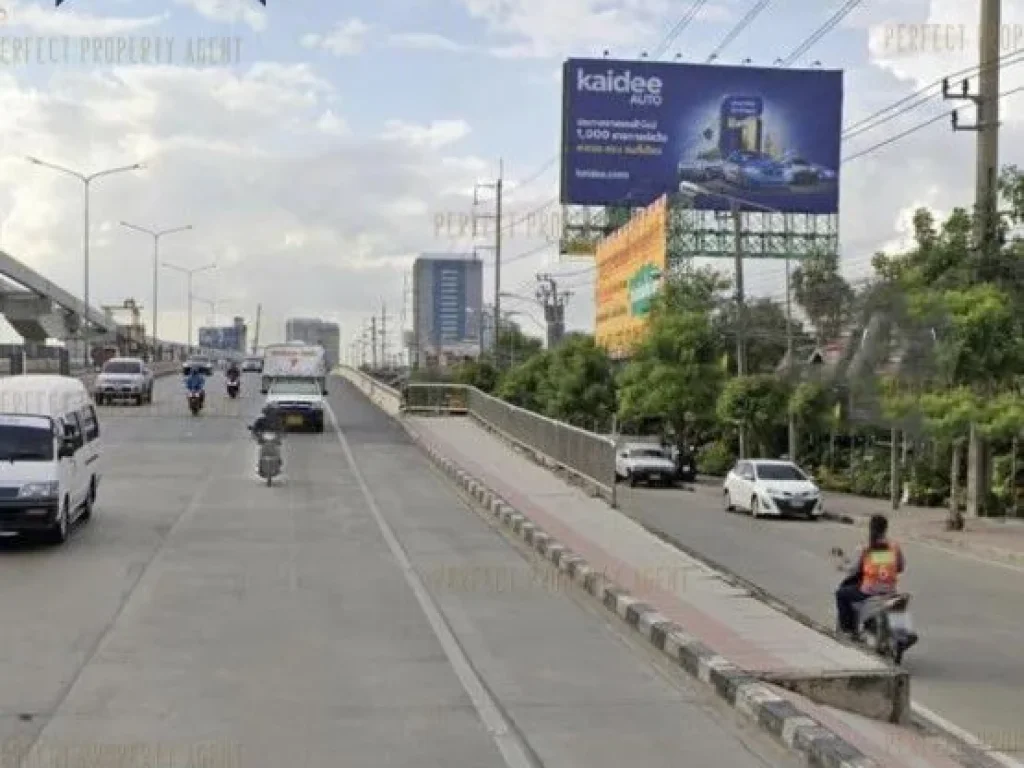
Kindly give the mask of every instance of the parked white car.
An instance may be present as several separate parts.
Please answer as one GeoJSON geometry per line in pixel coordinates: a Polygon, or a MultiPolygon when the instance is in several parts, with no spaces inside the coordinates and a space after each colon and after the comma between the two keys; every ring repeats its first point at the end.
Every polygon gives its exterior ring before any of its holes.
{"type": "Polygon", "coordinates": [[[616,455],[616,479],[628,481],[631,486],[635,486],[640,482],[645,482],[651,485],[673,485],[675,481],[676,465],[660,446],[648,443],[629,443],[618,447],[616,455]]]}
{"type": "Polygon", "coordinates": [[[824,513],[824,502],[819,488],[807,474],[792,462],[779,460],[744,460],[738,462],[726,477],[723,488],[724,505],[728,511],[738,509],[750,512],[755,517],[797,514],[816,519],[824,513]]]}
{"type": "Polygon", "coordinates": [[[133,402],[139,405],[153,401],[154,378],[152,372],[140,358],[118,357],[109,360],[104,364],[93,385],[93,398],[98,405],[119,400],[133,402]]]}

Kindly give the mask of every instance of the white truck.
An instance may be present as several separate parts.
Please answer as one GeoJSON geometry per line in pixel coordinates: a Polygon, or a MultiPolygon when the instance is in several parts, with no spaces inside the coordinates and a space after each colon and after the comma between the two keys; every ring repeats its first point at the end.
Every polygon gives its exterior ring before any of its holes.
{"type": "Polygon", "coordinates": [[[323,394],[327,395],[326,384],[327,371],[325,350],[322,346],[290,342],[285,344],[267,345],[264,351],[263,365],[261,381],[261,393],[266,395],[275,379],[307,379],[316,381],[323,394]]]}

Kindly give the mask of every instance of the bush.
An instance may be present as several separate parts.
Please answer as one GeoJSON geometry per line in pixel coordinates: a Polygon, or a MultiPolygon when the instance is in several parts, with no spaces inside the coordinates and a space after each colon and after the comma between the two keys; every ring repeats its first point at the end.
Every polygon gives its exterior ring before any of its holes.
{"type": "Polygon", "coordinates": [[[698,450],[696,460],[698,473],[713,476],[725,476],[735,463],[735,457],[730,445],[725,441],[719,440],[703,446],[698,450]]]}

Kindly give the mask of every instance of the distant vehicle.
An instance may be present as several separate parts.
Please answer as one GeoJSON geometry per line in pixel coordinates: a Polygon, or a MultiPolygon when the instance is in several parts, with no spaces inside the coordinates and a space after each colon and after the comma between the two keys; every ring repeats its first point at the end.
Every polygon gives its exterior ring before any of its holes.
{"type": "Polygon", "coordinates": [[[188,359],[182,366],[182,374],[187,375],[193,368],[198,367],[201,373],[205,376],[212,376],[214,372],[214,366],[212,361],[209,357],[201,355],[197,355],[188,359]]]}
{"type": "Polygon", "coordinates": [[[782,164],[783,173],[787,184],[793,186],[812,186],[818,184],[821,179],[818,169],[812,164],[800,157],[794,157],[784,161],[782,164]]]}
{"type": "Polygon", "coordinates": [[[727,475],[723,487],[724,506],[727,510],[742,509],[750,512],[753,517],[768,516],[780,517],[789,514],[798,514],[814,519],[820,518],[824,511],[824,504],[820,489],[794,462],[779,460],[744,460],[738,462],[727,475]]]}
{"type": "Polygon", "coordinates": [[[263,371],[264,361],[263,357],[254,356],[250,356],[245,358],[241,365],[241,370],[244,372],[259,372],[263,371]]]}
{"type": "Polygon", "coordinates": [[[732,184],[745,187],[773,187],[786,186],[787,182],[782,163],[764,153],[743,150],[731,153],[723,164],[722,169],[724,179],[732,184]]]}
{"type": "Polygon", "coordinates": [[[678,180],[697,183],[723,178],[723,160],[719,158],[710,159],[706,158],[696,158],[696,159],[680,162],[678,166],[678,180]]]}
{"type": "Polygon", "coordinates": [[[116,357],[105,362],[93,385],[93,396],[96,403],[101,405],[109,402],[120,401],[132,402],[138,405],[153,402],[154,378],[152,372],[140,358],[116,357]]]}
{"type": "Polygon", "coordinates": [[[642,482],[652,485],[670,486],[674,484],[676,473],[676,464],[660,446],[652,443],[628,443],[616,448],[616,479],[627,481],[632,487],[642,482]]]}
{"type": "Polygon", "coordinates": [[[278,378],[272,382],[264,408],[273,406],[280,414],[285,428],[310,428],[317,433],[324,432],[325,416],[325,407],[322,389],[317,381],[311,378],[278,378]]]}
{"type": "Polygon", "coordinates": [[[322,394],[326,394],[326,378],[327,374],[325,350],[321,346],[307,345],[300,342],[274,345],[269,345],[265,348],[261,382],[261,393],[267,394],[274,380],[282,378],[294,379],[299,378],[316,381],[322,394]]]}
{"type": "Polygon", "coordinates": [[[75,378],[49,375],[20,375],[0,379],[0,466],[0,533],[42,534],[58,545],[67,540],[76,521],[85,521],[91,517],[102,472],[102,453],[97,413],[85,385],[75,378]]]}

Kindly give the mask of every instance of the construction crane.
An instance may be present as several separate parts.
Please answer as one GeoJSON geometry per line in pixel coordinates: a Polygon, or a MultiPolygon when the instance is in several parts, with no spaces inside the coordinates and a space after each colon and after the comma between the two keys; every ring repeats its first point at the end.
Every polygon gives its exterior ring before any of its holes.
{"type": "Polygon", "coordinates": [[[252,354],[256,355],[258,351],[258,347],[260,327],[261,313],[262,305],[258,303],[253,337],[252,350],[252,354]]]}

